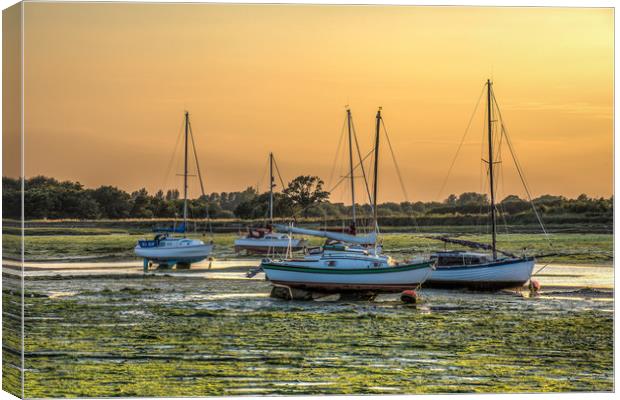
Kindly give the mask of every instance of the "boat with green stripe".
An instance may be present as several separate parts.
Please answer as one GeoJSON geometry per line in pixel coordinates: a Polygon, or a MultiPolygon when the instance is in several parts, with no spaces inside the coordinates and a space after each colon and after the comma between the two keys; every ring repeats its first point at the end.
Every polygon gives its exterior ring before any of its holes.
{"type": "MultiPolygon", "coordinates": [[[[352,208],[353,220],[348,232],[341,233],[308,229],[290,226],[275,226],[279,230],[293,233],[323,237],[329,240],[323,247],[311,250],[304,258],[289,258],[280,260],[264,259],[260,265],[268,280],[277,285],[323,291],[337,291],[358,290],[392,292],[416,288],[428,278],[434,268],[435,261],[420,258],[398,263],[389,256],[381,254],[381,247],[377,242],[378,229],[377,218],[377,169],[378,165],[380,128],[382,124],[381,109],[376,114],[376,131],[374,153],[374,178],[372,202],[374,230],[367,235],[357,235],[355,218],[354,173],[353,158],[350,159],[350,171],[352,194],[352,208]]],[[[352,157],[351,120],[351,112],[347,109],[347,117],[349,132],[350,157],[352,157]]],[[[360,160],[359,166],[363,165],[361,154],[357,153],[360,160]]]]}

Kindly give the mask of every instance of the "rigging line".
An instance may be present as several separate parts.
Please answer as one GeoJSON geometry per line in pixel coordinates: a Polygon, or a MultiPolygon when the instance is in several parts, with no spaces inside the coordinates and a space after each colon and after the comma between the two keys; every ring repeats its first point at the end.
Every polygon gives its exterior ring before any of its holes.
{"type": "MultiPolygon", "coordinates": [[[[484,123],[482,125],[482,135],[480,143],[480,159],[479,180],[479,192],[485,195],[487,184],[488,170],[489,169],[485,168],[484,157],[485,141],[487,140],[486,131],[486,127],[484,123]]],[[[483,232],[482,225],[482,221],[485,221],[485,228],[484,232],[488,232],[488,218],[481,219],[477,218],[476,226],[477,232],[481,233],[483,232]]],[[[483,121],[487,121],[487,109],[488,108],[484,107],[483,116],[483,121]]],[[[482,215],[484,204],[480,204],[479,209],[479,215],[482,215]]],[[[490,209],[487,211],[490,212],[490,209]]]]}
{"type": "Polygon", "coordinates": [[[207,195],[206,194],[204,189],[203,178],[202,180],[201,170],[199,165],[199,161],[196,149],[195,141],[192,128],[191,122],[188,123],[189,127],[190,136],[192,144],[192,148],[194,153],[196,165],[197,173],[199,180],[201,191],[203,196],[207,195]]]}
{"type": "MultiPolygon", "coordinates": [[[[367,174],[366,174],[361,155],[361,152],[357,135],[354,122],[355,121],[351,120],[353,135],[355,141],[357,154],[360,161],[362,173],[364,181],[364,186],[365,186],[369,202],[371,205],[371,211],[373,211],[372,208],[372,198],[370,193],[370,189],[368,183],[367,174]]],[[[374,147],[372,151],[371,149],[371,154],[374,149],[374,147]]]]}
{"type": "Polygon", "coordinates": [[[409,201],[409,197],[403,180],[399,165],[398,164],[396,158],[395,153],[391,144],[387,129],[383,120],[382,118],[381,121],[385,134],[390,151],[395,167],[401,188],[405,197],[405,201],[409,201]]]}
{"type": "Polygon", "coordinates": [[[533,200],[531,194],[530,190],[519,162],[518,162],[516,154],[511,141],[503,125],[502,126],[502,130],[506,135],[509,148],[514,161],[517,168],[518,174],[523,184],[534,213],[542,229],[546,239],[551,247],[552,245],[548,233],[546,230],[542,220],[537,210],[533,200]]]}
{"type": "Polygon", "coordinates": [[[273,156],[273,162],[276,169],[276,172],[280,181],[283,191],[285,187],[285,185],[279,169],[278,165],[276,161],[275,156],[273,156]]]}
{"type": "Polygon", "coordinates": [[[336,168],[336,162],[337,162],[344,136],[345,128],[347,120],[347,117],[345,117],[341,130],[341,132],[338,143],[335,155],[332,164],[332,168],[330,174],[330,176],[328,182],[328,186],[332,185],[334,173],[336,168]]]}
{"type": "Polygon", "coordinates": [[[269,161],[268,158],[265,164],[265,168],[263,169],[263,173],[260,179],[257,184],[257,194],[260,194],[260,191],[259,186],[264,180],[267,173],[267,171],[269,168],[269,161]]]}
{"type": "Polygon", "coordinates": [[[502,115],[497,100],[492,92],[493,100],[497,106],[500,123],[502,134],[506,137],[506,141],[508,145],[509,149],[517,170],[518,174],[523,185],[531,205],[534,213],[542,229],[546,239],[550,247],[553,247],[548,234],[545,228],[541,218],[536,208],[530,192],[529,187],[526,180],[521,166],[519,162],[514,148],[510,137],[506,128],[504,124],[502,115]]]}
{"type": "MultiPolygon", "coordinates": [[[[487,177],[488,171],[486,171],[485,164],[484,162],[480,162],[480,193],[485,193],[486,189],[487,177]]],[[[482,133],[480,151],[480,159],[484,161],[484,155],[485,143],[487,139],[485,122],[482,125],[482,133]]],[[[487,109],[485,106],[483,113],[483,120],[486,121],[487,119],[487,109]]]]}
{"type": "Polygon", "coordinates": [[[452,170],[454,166],[459,153],[463,145],[468,132],[483,95],[486,84],[485,84],[482,89],[479,97],[477,101],[466,128],[464,133],[462,137],[456,152],[453,158],[447,173],[446,177],[443,182],[439,192],[438,191],[437,199],[439,199],[444,190],[452,170]]]}
{"type": "Polygon", "coordinates": [[[551,264],[549,263],[547,263],[533,274],[532,275],[532,276],[536,276],[537,275],[548,266],[551,264]]]}
{"type": "Polygon", "coordinates": [[[208,227],[210,233],[213,233],[212,225],[210,217],[209,208],[209,201],[205,193],[203,181],[199,164],[199,161],[196,149],[195,141],[193,133],[192,125],[190,121],[188,121],[189,131],[192,144],[192,148],[194,153],[196,165],[197,173],[199,180],[202,195],[205,197],[206,203],[205,210],[208,227]]]}
{"type": "MultiPolygon", "coordinates": [[[[330,193],[338,187],[345,179],[349,179],[351,175],[350,171],[347,175],[341,177],[339,181],[331,188],[330,193]]],[[[372,149],[365,157],[354,166],[353,171],[354,173],[357,168],[361,166],[365,160],[373,154],[374,149],[372,149]]]]}
{"type": "Polygon", "coordinates": [[[174,160],[182,135],[184,123],[184,119],[183,119],[179,128],[179,130],[176,141],[175,146],[170,159],[168,165],[166,169],[166,173],[164,176],[164,189],[166,188],[168,181],[169,176],[171,171],[174,160]]]}
{"type": "MultiPolygon", "coordinates": [[[[390,151],[395,167],[401,188],[407,202],[411,202],[410,201],[404,182],[399,165],[398,165],[394,150],[393,149],[386,126],[382,117],[381,121],[385,134],[390,151]]],[[[419,225],[416,218],[413,212],[410,214],[413,221],[416,231],[416,232],[420,233],[419,225]]],[[[425,242],[425,246],[430,252],[430,244],[425,242]]]]}
{"type": "MultiPolygon", "coordinates": [[[[334,191],[344,180],[349,179],[349,178],[351,174],[349,173],[348,175],[342,176],[338,182],[328,191],[330,193],[334,191]]],[[[360,162],[354,166],[353,171],[353,172],[364,163],[362,162],[365,161],[369,156],[373,154],[374,149],[373,148],[360,162]]],[[[312,204],[302,208],[293,214],[292,217],[294,217],[298,215],[302,212],[312,207],[316,206],[316,204],[312,204]]]]}
{"type": "MultiPolygon", "coordinates": [[[[481,233],[489,234],[489,220],[488,215],[483,219],[479,219],[478,227],[478,231],[481,233]],[[482,228],[482,221],[484,221],[484,231],[482,228]]],[[[489,201],[489,203],[485,204],[484,203],[480,204],[479,210],[479,214],[482,214],[483,208],[486,210],[484,214],[490,214],[491,210],[491,206],[489,201]]],[[[488,179],[484,179],[489,176],[489,172],[487,168],[485,172],[485,177],[483,178],[482,188],[481,192],[485,194],[488,182],[488,179]]]]}
{"type": "MultiPolygon", "coordinates": [[[[496,148],[496,154],[494,158],[498,163],[497,168],[497,172],[500,176],[501,179],[495,180],[495,193],[499,195],[500,183],[501,185],[501,193],[505,194],[505,187],[504,170],[502,162],[502,152],[503,136],[500,131],[498,139],[496,136],[495,140],[498,142],[496,148]]],[[[496,209],[500,215],[502,219],[504,225],[505,233],[508,234],[509,232],[504,208],[500,200],[496,204],[496,209]]]]}

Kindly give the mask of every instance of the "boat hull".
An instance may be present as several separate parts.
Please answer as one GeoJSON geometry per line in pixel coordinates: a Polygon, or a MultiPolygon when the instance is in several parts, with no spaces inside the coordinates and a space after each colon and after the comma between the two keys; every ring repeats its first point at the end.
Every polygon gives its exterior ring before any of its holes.
{"type": "Polygon", "coordinates": [[[473,265],[453,266],[447,267],[437,266],[423,286],[425,287],[446,288],[465,288],[477,290],[494,290],[520,287],[524,285],[530,280],[535,262],[534,258],[523,258],[525,259],[506,260],[480,265],[473,265]]]}
{"type": "Polygon", "coordinates": [[[177,248],[156,248],[143,248],[136,246],[135,251],[135,255],[156,263],[195,263],[206,259],[210,254],[213,248],[212,244],[203,244],[201,245],[197,245],[185,246],[177,248]]]}
{"type": "Polygon", "coordinates": [[[294,265],[287,265],[272,263],[265,263],[261,265],[271,283],[292,287],[332,292],[345,291],[361,291],[396,292],[414,288],[421,283],[429,276],[434,264],[429,262],[415,264],[374,268],[370,267],[364,268],[352,268],[342,269],[319,267],[309,267],[294,265]]]}

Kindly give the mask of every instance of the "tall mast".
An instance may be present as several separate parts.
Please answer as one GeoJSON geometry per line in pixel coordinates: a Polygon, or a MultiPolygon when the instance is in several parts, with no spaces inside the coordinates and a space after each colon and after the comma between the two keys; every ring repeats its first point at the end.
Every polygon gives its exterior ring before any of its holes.
{"type": "Polygon", "coordinates": [[[273,153],[270,152],[269,157],[269,173],[270,171],[269,188],[270,192],[269,193],[269,216],[270,224],[273,223],[273,188],[274,184],[273,171],[273,153]]]}
{"type": "Polygon", "coordinates": [[[492,244],[493,260],[497,260],[496,241],[496,212],[495,208],[494,177],[493,166],[494,168],[493,153],[492,110],[492,83],[489,78],[487,81],[487,105],[488,127],[488,136],[489,168],[490,186],[491,208],[492,236],[492,244]]]}
{"type": "Polygon", "coordinates": [[[373,216],[375,227],[375,231],[379,230],[378,229],[378,216],[377,207],[378,203],[377,199],[378,183],[378,169],[379,147],[380,132],[381,118],[381,106],[376,115],[376,134],[375,138],[374,161],[374,172],[373,195],[373,216]]]}
{"type": "Polygon", "coordinates": [[[350,178],[351,191],[352,211],[352,227],[355,228],[356,224],[356,210],[355,195],[354,172],[353,166],[352,131],[352,119],[351,112],[349,108],[347,108],[347,114],[348,134],[349,144],[350,178]]]}
{"type": "Polygon", "coordinates": [[[188,143],[189,121],[189,114],[187,110],[185,113],[185,134],[184,157],[184,197],[183,216],[183,220],[185,225],[187,218],[187,202],[188,180],[187,182],[188,174],[188,143]]]}

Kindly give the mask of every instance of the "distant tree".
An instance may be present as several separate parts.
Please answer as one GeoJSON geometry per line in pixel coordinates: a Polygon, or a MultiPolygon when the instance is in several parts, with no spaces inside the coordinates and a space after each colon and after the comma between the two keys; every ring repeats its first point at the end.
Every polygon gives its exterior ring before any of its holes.
{"type": "Polygon", "coordinates": [[[503,213],[514,214],[528,210],[530,210],[531,206],[528,202],[522,199],[515,195],[509,195],[500,202],[503,213]]]}
{"type": "Polygon", "coordinates": [[[298,208],[302,215],[306,216],[310,207],[319,203],[326,201],[329,197],[329,192],[323,190],[323,186],[324,182],[317,176],[298,176],[290,182],[283,192],[291,202],[294,207],[298,208]]]}
{"type": "Polygon", "coordinates": [[[487,194],[484,194],[472,192],[465,192],[460,195],[456,201],[456,205],[459,206],[477,205],[477,206],[490,204],[489,202],[487,194]]]}
{"type": "Polygon", "coordinates": [[[169,201],[172,200],[176,200],[180,198],[180,194],[178,190],[176,189],[171,189],[173,190],[168,190],[166,194],[165,199],[169,201]]]}
{"type": "Polygon", "coordinates": [[[452,206],[456,206],[457,198],[458,197],[454,194],[450,194],[444,201],[445,204],[448,205],[452,206]]]}
{"type": "Polygon", "coordinates": [[[3,177],[2,184],[2,214],[3,218],[11,218],[16,219],[21,218],[21,184],[19,180],[6,177],[3,177]]]}
{"type": "Polygon", "coordinates": [[[131,202],[132,204],[130,214],[131,218],[152,218],[155,214],[153,208],[152,199],[148,192],[145,188],[143,188],[137,191],[136,191],[131,194],[131,202]]]}
{"type": "MultiPolygon", "coordinates": [[[[267,218],[269,214],[269,192],[266,192],[258,196],[255,196],[250,199],[239,204],[235,209],[234,214],[242,218],[248,218],[252,219],[267,218]]],[[[290,200],[286,196],[281,193],[274,193],[273,203],[274,217],[293,217],[294,213],[292,209],[290,200]]]]}
{"type": "Polygon", "coordinates": [[[509,195],[501,201],[501,203],[520,202],[524,201],[518,197],[519,196],[513,195],[509,195]]]}
{"type": "Polygon", "coordinates": [[[113,186],[102,186],[94,190],[90,191],[92,197],[98,204],[103,217],[113,219],[129,217],[132,206],[130,200],[130,196],[125,192],[113,186]]]}
{"type": "Polygon", "coordinates": [[[591,199],[587,196],[588,195],[587,194],[583,194],[583,193],[579,195],[576,200],[579,201],[584,201],[582,202],[588,201],[591,199]]]}
{"type": "Polygon", "coordinates": [[[533,200],[536,204],[540,205],[545,204],[543,205],[554,206],[560,205],[565,202],[566,202],[567,199],[563,196],[549,195],[543,195],[533,200]]]}

